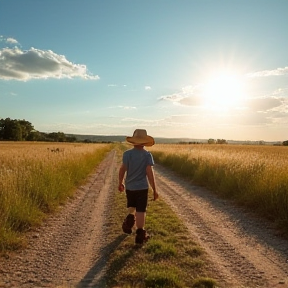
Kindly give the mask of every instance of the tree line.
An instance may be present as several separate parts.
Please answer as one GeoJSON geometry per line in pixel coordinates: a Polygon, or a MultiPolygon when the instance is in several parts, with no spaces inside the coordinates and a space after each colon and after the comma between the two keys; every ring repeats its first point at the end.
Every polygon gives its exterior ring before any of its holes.
{"type": "MultiPolygon", "coordinates": [[[[57,142],[76,142],[77,138],[74,136],[70,136],[66,135],[62,132],[58,132],[46,133],[35,130],[33,125],[29,121],[16,119],[12,119],[8,118],[4,119],[2,118],[0,121],[0,141],[34,141],[57,142]]],[[[227,141],[224,139],[214,139],[210,138],[207,142],[210,144],[227,144],[227,141]]],[[[288,146],[288,139],[282,142],[282,146],[288,146]]],[[[86,139],[82,142],[94,142],[93,140],[86,139]]],[[[201,144],[198,142],[189,142],[189,144],[201,144]]],[[[259,145],[265,145],[264,141],[260,141],[259,145]]]]}
{"type": "Polygon", "coordinates": [[[16,119],[11,119],[9,118],[3,119],[3,117],[0,121],[0,141],[36,141],[59,142],[76,142],[76,137],[72,136],[67,136],[62,132],[58,132],[46,133],[35,130],[33,125],[29,121],[16,119]]]}

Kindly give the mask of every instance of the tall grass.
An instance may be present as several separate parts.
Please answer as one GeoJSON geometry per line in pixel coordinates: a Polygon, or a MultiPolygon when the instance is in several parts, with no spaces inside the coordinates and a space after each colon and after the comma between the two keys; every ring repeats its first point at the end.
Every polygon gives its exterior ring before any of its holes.
{"type": "Polygon", "coordinates": [[[263,214],[284,228],[288,226],[288,151],[287,147],[271,146],[216,145],[170,145],[161,144],[153,146],[149,149],[152,153],[156,162],[163,164],[196,183],[205,186],[223,196],[233,199],[246,206],[263,214]]]}
{"type": "Polygon", "coordinates": [[[40,223],[47,213],[54,211],[60,204],[65,202],[67,198],[72,196],[74,191],[75,186],[80,184],[88,175],[92,170],[104,157],[107,151],[111,150],[113,146],[106,144],[57,144],[55,148],[52,144],[42,143],[23,143],[1,142],[0,145],[0,251],[6,249],[14,249],[18,246],[23,244],[21,233],[31,227],[40,223]]]}

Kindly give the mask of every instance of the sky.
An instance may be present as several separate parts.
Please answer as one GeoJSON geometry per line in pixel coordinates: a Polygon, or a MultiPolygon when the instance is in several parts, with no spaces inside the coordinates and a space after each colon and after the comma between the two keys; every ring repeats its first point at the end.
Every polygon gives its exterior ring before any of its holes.
{"type": "Polygon", "coordinates": [[[68,134],[99,135],[132,135],[135,128],[146,129],[148,134],[154,137],[205,139],[284,141],[288,138],[288,0],[120,0],[0,0],[0,118],[23,119],[32,123],[35,129],[42,132],[63,132],[68,134]]]}

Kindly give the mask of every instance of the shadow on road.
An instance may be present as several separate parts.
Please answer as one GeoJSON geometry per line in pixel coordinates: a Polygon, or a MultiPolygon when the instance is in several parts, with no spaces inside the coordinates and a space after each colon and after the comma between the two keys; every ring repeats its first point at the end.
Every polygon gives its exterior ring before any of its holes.
{"type": "MultiPolygon", "coordinates": [[[[97,287],[102,287],[100,288],[106,287],[107,278],[106,274],[109,273],[110,277],[116,274],[119,270],[121,268],[119,264],[125,262],[125,259],[118,259],[117,262],[113,262],[109,267],[106,267],[107,262],[111,253],[115,250],[128,235],[124,234],[120,235],[110,243],[102,250],[99,258],[83,278],[77,285],[76,288],[97,287]]],[[[127,258],[131,257],[131,255],[124,256],[127,258]]]]}

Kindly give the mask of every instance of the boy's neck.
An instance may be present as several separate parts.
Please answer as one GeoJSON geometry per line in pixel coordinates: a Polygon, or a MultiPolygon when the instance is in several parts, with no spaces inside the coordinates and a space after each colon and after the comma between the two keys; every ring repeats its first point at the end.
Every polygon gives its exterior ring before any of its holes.
{"type": "Polygon", "coordinates": [[[140,150],[144,149],[144,146],[142,145],[134,145],[134,148],[140,150]]]}

